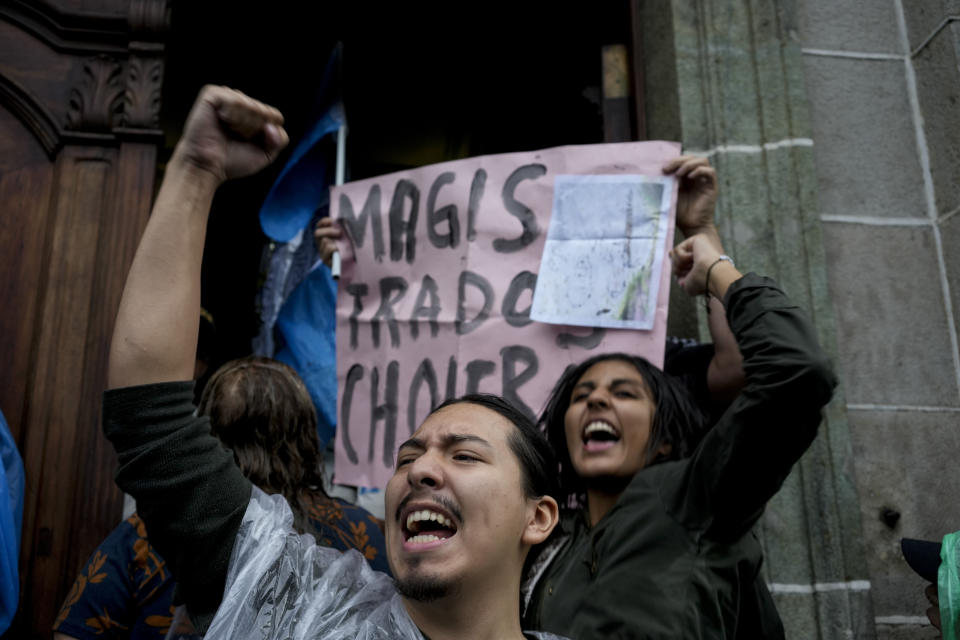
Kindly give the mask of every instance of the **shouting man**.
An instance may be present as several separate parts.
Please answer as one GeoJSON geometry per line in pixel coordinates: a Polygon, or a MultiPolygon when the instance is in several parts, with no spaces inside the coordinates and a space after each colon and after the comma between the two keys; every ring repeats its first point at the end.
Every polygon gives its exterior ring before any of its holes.
{"type": "Polygon", "coordinates": [[[200,307],[200,271],[207,218],[215,189],[227,179],[253,174],[272,162],[288,141],[280,112],[231,89],[207,86],[198,97],[171,158],[150,219],[127,278],[113,337],[104,407],[104,428],[119,454],[118,484],[135,497],[152,543],[168,561],[178,581],[179,592],[197,626],[211,638],[396,638],[463,639],[556,638],[547,634],[522,633],[519,618],[519,589],[522,567],[530,547],[547,539],[557,522],[555,462],[544,439],[524,416],[493,396],[468,396],[437,408],[399,450],[396,471],[386,490],[387,555],[397,583],[369,568],[357,552],[342,553],[316,545],[312,537],[295,533],[290,509],[281,497],[264,495],[242,476],[232,457],[209,432],[208,419],[194,414],[192,378],[200,307]]]}

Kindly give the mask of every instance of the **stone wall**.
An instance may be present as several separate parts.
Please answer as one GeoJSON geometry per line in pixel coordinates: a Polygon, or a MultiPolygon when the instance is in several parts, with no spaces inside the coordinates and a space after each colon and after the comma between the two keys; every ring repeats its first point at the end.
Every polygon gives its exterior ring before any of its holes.
{"type": "MultiPolygon", "coordinates": [[[[680,139],[689,152],[708,155],[718,170],[722,191],[716,219],[727,251],[742,269],[773,276],[811,317],[826,348],[836,356],[836,325],[828,288],[827,266],[817,194],[818,179],[801,49],[796,40],[795,7],[782,2],[746,0],[648,0],[642,3],[643,47],[646,102],[650,138],[680,139]]],[[[828,407],[819,435],[768,508],[757,531],[765,552],[764,577],[770,586],[790,638],[875,638],[874,614],[859,510],[843,388],[828,407]]]]}
{"type": "Polygon", "coordinates": [[[844,390],[870,582],[878,638],[928,638],[934,635],[924,616],[923,582],[904,564],[899,549],[900,537],[938,538],[960,527],[960,423],[960,379],[955,316],[960,290],[960,161],[960,72],[958,68],[960,2],[945,0],[803,0],[791,6],[792,36],[800,41],[808,100],[829,288],[835,311],[838,363],[844,390]]]}
{"type": "Polygon", "coordinates": [[[827,348],[833,353],[842,382],[816,442],[770,506],[759,530],[766,554],[766,574],[791,638],[845,638],[918,639],[936,635],[925,619],[924,582],[907,567],[898,548],[901,536],[937,539],[960,526],[960,357],[955,310],[960,302],[960,84],[960,0],[646,0],[642,9],[648,123],[651,136],[682,140],[688,150],[708,154],[722,176],[718,223],[727,248],[742,267],[773,275],[812,316],[827,348]]]}

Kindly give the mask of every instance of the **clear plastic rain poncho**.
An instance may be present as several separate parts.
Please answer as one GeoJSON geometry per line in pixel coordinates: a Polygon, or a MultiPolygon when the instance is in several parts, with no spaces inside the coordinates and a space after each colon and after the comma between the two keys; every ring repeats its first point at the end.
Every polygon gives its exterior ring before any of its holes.
{"type": "MultiPolygon", "coordinates": [[[[288,639],[292,640],[339,639],[359,640],[406,639],[423,640],[423,636],[410,619],[390,577],[371,569],[360,553],[354,550],[345,553],[316,544],[312,536],[295,533],[291,509],[281,496],[265,494],[254,486],[251,499],[236,539],[230,561],[224,598],[205,636],[206,640],[245,640],[288,639]]],[[[528,633],[527,637],[545,640],[562,640],[557,636],[545,633],[528,633]]]]}

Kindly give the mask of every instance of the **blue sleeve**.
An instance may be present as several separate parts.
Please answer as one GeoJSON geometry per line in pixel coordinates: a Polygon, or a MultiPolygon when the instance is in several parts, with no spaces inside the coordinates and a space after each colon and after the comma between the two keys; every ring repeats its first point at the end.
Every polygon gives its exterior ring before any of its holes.
{"type": "Polygon", "coordinates": [[[0,470],[0,635],[8,629],[17,610],[19,584],[18,561],[20,542],[25,479],[23,464],[2,412],[0,412],[0,462],[3,466],[0,470]]]}

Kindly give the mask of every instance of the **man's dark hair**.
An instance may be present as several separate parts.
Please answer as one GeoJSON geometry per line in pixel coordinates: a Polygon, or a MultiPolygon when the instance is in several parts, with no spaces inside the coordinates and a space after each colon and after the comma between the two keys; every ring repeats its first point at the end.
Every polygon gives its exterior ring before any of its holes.
{"type": "Polygon", "coordinates": [[[617,360],[633,366],[647,385],[655,406],[644,462],[645,466],[682,459],[691,455],[705,433],[706,417],[685,387],[674,378],[653,365],[644,358],[623,353],[607,353],[592,357],[575,366],[568,367],[554,387],[539,421],[559,460],[560,478],[560,493],[556,496],[562,509],[585,504],[585,486],[573,467],[567,445],[565,419],[574,387],[588,369],[599,362],[617,360]],[[663,445],[669,445],[667,453],[662,453],[663,445]]]}
{"type": "Polygon", "coordinates": [[[526,415],[498,396],[487,394],[470,394],[448,400],[437,407],[431,414],[451,405],[466,403],[481,406],[496,412],[505,418],[516,427],[507,438],[512,451],[520,463],[524,478],[524,491],[528,498],[537,498],[546,495],[556,498],[560,489],[556,476],[557,462],[551,445],[535,425],[526,415]]]}

